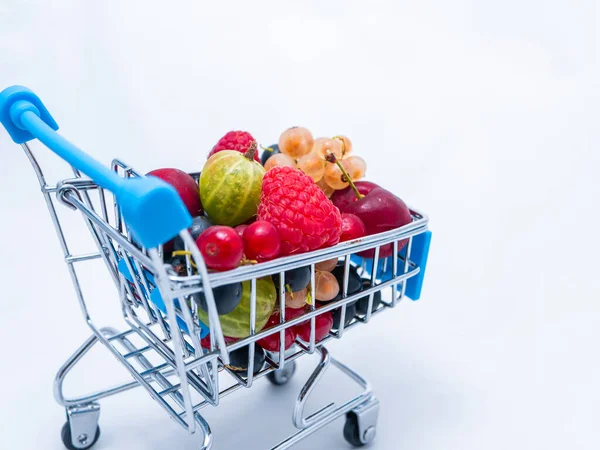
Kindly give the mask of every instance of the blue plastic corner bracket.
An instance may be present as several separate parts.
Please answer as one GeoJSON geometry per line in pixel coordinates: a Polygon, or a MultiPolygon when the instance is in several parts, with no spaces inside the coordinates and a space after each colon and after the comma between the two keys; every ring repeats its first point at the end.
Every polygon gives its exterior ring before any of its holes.
{"type": "MultiPolygon", "coordinates": [[[[419,273],[406,281],[406,296],[413,300],[417,300],[420,298],[426,270],[431,239],[432,235],[432,231],[426,231],[413,237],[411,249],[410,260],[416,264],[419,269],[419,273]]],[[[387,258],[387,264],[382,264],[383,260],[379,260],[377,272],[377,279],[381,281],[387,281],[391,279],[393,267],[392,256],[387,258]]],[[[399,267],[406,257],[406,246],[398,253],[399,263],[399,267]]],[[[372,259],[367,259],[365,267],[366,273],[370,276],[372,269],[372,259]]],[[[363,258],[353,254],[352,261],[359,266],[363,264],[363,258]]]]}

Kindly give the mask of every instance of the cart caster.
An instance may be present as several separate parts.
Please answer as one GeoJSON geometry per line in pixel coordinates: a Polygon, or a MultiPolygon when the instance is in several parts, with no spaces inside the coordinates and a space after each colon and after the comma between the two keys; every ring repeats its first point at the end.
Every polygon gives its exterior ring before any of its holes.
{"type": "Polygon", "coordinates": [[[67,421],[62,428],[61,432],[61,436],[63,443],[68,450],[86,450],[91,448],[98,440],[100,436],[100,429],[98,425],[98,421],[101,407],[97,404],[91,404],[82,406],[67,408],[67,421]]]}
{"type": "Polygon", "coordinates": [[[355,447],[361,447],[369,444],[374,441],[376,434],[376,428],[379,406],[379,402],[374,399],[365,405],[361,406],[347,414],[346,420],[343,431],[344,437],[348,443],[355,447]]]}
{"type": "Polygon", "coordinates": [[[292,377],[295,371],[296,367],[295,360],[285,364],[282,370],[276,370],[271,372],[267,374],[267,377],[271,383],[278,386],[287,384],[287,383],[292,377]]]}

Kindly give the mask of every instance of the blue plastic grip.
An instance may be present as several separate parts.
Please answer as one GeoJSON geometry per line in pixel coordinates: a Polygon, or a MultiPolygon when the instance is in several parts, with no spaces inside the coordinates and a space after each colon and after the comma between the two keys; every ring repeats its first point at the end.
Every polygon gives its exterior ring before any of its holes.
{"type": "Polygon", "coordinates": [[[21,86],[11,86],[0,92],[0,121],[3,125],[15,143],[20,144],[28,142],[36,137],[21,124],[20,114],[26,110],[31,111],[35,114],[54,131],[58,130],[58,125],[39,98],[28,88],[21,86]]]}
{"type": "Polygon", "coordinates": [[[163,181],[155,177],[124,179],[68,141],[56,132],[58,126],[41,101],[31,90],[20,86],[14,86],[6,89],[0,93],[0,120],[15,142],[22,143],[37,138],[55,153],[74,167],[87,175],[99,185],[114,193],[121,208],[124,218],[137,242],[148,248],[154,248],[176,236],[180,231],[191,226],[192,218],[175,189],[163,181]]]}

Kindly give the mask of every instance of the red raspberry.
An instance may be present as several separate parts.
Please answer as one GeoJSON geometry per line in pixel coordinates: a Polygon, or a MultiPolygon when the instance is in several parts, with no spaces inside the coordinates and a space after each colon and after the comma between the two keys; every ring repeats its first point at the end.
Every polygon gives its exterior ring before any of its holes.
{"type": "Polygon", "coordinates": [[[278,229],[281,240],[280,256],[302,253],[338,244],[341,233],[341,216],[339,210],[325,195],[312,179],[299,170],[291,167],[277,166],[266,172],[263,179],[261,199],[258,209],[258,219],[270,222],[278,229]]]}
{"type": "MultiPolygon", "coordinates": [[[[208,156],[209,159],[214,154],[223,150],[235,150],[244,153],[249,149],[252,142],[256,142],[252,135],[248,132],[244,131],[230,131],[223,136],[212,149],[208,156]]],[[[254,156],[255,160],[260,163],[260,159],[257,151],[254,156]]]]}

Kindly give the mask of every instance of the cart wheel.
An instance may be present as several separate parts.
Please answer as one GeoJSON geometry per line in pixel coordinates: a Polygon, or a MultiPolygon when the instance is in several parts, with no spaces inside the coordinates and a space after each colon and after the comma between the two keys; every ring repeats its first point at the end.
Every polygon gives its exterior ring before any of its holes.
{"type": "Polygon", "coordinates": [[[281,385],[285,385],[292,377],[296,369],[296,365],[295,361],[291,361],[285,365],[283,369],[273,371],[267,374],[267,377],[271,383],[278,386],[281,385]]]}
{"type": "Polygon", "coordinates": [[[91,442],[86,435],[82,435],[78,438],[80,447],[76,447],[73,443],[71,439],[71,429],[70,424],[68,421],[62,426],[61,436],[64,446],[69,450],[86,450],[91,448],[98,440],[100,436],[100,427],[98,426],[94,437],[91,442]]]}
{"type": "Polygon", "coordinates": [[[348,443],[355,447],[361,447],[369,444],[374,441],[375,435],[375,427],[369,427],[364,433],[364,435],[361,440],[359,424],[357,415],[353,412],[349,412],[347,415],[346,420],[343,431],[344,437],[348,443]]]}

